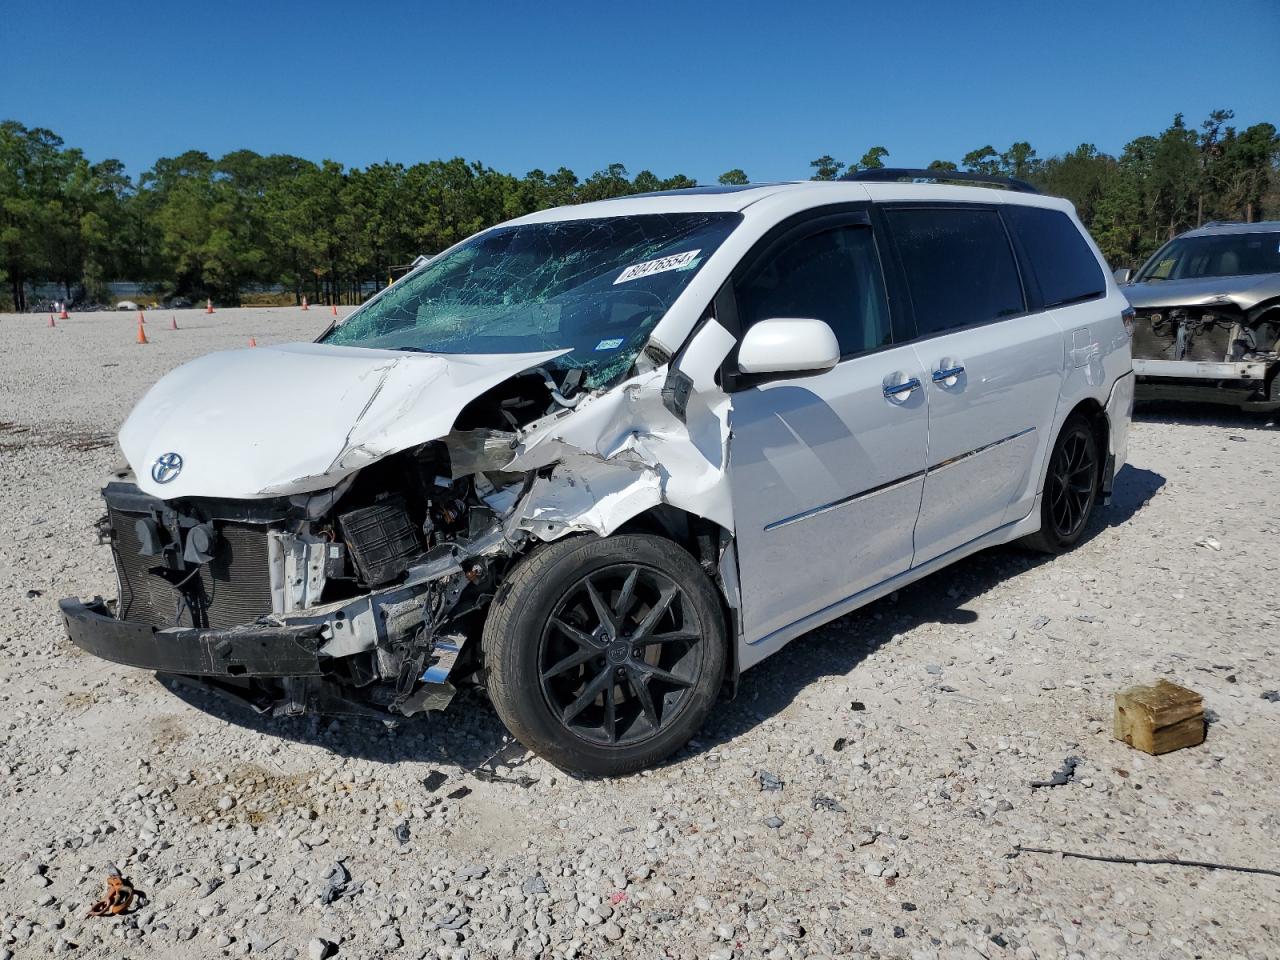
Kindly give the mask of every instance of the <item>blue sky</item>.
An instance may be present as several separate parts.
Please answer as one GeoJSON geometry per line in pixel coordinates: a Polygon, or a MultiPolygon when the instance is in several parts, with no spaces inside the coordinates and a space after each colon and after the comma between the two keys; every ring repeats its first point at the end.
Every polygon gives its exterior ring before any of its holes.
{"type": "Polygon", "coordinates": [[[120,3],[2,0],[0,22],[8,39],[0,72],[0,117],[51,128],[93,158],[120,157],[135,174],[159,157],[195,147],[216,155],[241,147],[360,165],[387,159],[408,163],[458,154],[516,174],[567,165],[582,177],[614,161],[663,175],[682,172],[705,182],[740,166],[755,180],[807,177],[809,160],[826,153],[854,161],[873,143],[887,146],[894,165],[923,165],[936,158],[957,160],[973,147],[1028,139],[1043,157],[1087,141],[1114,153],[1132,136],[1160,130],[1180,110],[1195,125],[1214,107],[1233,108],[1238,126],[1266,120],[1280,124],[1280,0],[1128,0],[993,4],[910,2],[556,3],[351,3],[120,3]]]}

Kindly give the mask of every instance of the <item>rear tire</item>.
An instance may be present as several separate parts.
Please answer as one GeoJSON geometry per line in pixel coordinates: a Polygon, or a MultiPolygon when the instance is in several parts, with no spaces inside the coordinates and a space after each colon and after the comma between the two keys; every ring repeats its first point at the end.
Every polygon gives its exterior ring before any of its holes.
{"type": "Polygon", "coordinates": [[[1030,549],[1052,554],[1060,554],[1073,548],[1082,538],[1097,501],[1101,475],[1101,455],[1097,436],[1088,420],[1079,414],[1073,414],[1062,427],[1050,457],[1041,504],[1041,529],[1024,539],[1024,544],[1030,549]]]}
{"type": "Polygon", "coordinates": [[[519,742],[565,771],[614,777],[653,765],[685,744],[704,722],[718,696],[725,668],[726,636],[719,594],[702,568],[682,547],[662,538],[640,533],[602,538],[583,536],[555,542],[532,553],[511,571],[488,612],[482,639],[487,691],[500,718],[519,742]]]}

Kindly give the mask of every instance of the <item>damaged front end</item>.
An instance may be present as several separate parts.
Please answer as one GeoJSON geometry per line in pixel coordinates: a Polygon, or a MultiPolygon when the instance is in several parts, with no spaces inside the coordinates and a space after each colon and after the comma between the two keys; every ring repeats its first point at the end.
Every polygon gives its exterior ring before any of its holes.
{"type": "Polygon", "coordinates": [[[69,638],[84,650],[111,661],[191,679],[275,715],[352,712],[384,717],[442,709],[478,669],[478,641],[485,611],[509,566],[533,545],[581,532],[606,536],[642,513],[673,504],[702,517],[703,557],[715,577],[723,539],[709,534],[729,526],[723,467],[727,434],[723,410],[672,408],[662,370],[642,372],[613,390],[586,391],[572,372],[558,377],[536,366],[485,391],[462,407],[451,433],[380,458],[322,492],[246,500],[194,495],[166,500],[141,490],[133,472],[123,470],[102,490],[108,512],[98,524],[99,539],[110,547],[120,588],[117,601],[66,599],[60,604],[69,638]]]}
{"type": "Polygon", "coordinates": [[[472,615],[487,603],[502,565],[517,551],[501,525],[524,482],[518,479],[499,487],[480,474],[452,479],[445,444],[436,441],[361,472],[345,488],[318,495],[245,502],[198,498],[167,501],[145,494],[124,474],[103,490],[108,512],[97,529],[112,551],[119,587],[119,600],[65,600],[60,604],[70,639],[86,651],[119,663],[201,680],[247,701],[260,711],[294,715],[313,707],[328,712],[372,711],[405,715],[446,706],[474,658],[472,615]]]}
{"type": "Polygon", "coordinates": [[[1134,366],[1143,394],[1150,397],[1222,400],[1248,405],[1280,404],[1273,372],[1280,361],[1280,307],[1258,312],[1245,310],[1225,298],[1221,302],[1188,306],[1178,305],[1136,309],[1133,344],[1134,366]]]}

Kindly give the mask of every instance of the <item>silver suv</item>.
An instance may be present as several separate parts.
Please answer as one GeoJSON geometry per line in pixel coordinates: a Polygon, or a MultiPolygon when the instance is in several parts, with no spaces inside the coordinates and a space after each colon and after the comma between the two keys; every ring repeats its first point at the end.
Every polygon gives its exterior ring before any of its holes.
{"type": "Polygon", "coordinates": [[[1280,407],[1280,220],[1255,223],[1210,223],[1172,239],[1133,275],[1125,268],[1115,274],[1137,315],[1132,348],[1139,397],[1201,400],[1230,403],[1247,409],[1268,410],[1280,407]]]}

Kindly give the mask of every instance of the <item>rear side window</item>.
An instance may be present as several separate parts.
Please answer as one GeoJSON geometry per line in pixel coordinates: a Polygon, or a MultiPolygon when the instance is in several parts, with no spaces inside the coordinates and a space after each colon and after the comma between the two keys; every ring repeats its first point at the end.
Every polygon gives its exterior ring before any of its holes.
{"type": "Polygon", "coordinates": [[[919,336],[927,336],[957,328],[996,321],[1025,311],[1021,282],[1006,231],[997,211],[984,209],[943,208],[896,208],[884,212],[907,280],[919,336]]]}
{"type": "Polygon", "coordinates": [[[1088,245],[1071,219],[1061,211],[1009,204],[1004,211],[1007,221],[1021,243],[1040,288],[1045,309],[1092,299],[1106,294],[1106,284],[1102,270],[1088,245]]]}
{"type": "Polygon", "coordinates": [[[890,343],[890,325],[884,286],[872,231],[868,225],[835,227],[788,242],[774,252],[734,290],[743,331],[763,319],[782,317],[821,319],[828,324],[836,335],[843,357],[873,349],[890,343]]]}

